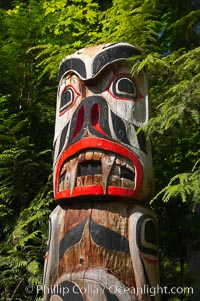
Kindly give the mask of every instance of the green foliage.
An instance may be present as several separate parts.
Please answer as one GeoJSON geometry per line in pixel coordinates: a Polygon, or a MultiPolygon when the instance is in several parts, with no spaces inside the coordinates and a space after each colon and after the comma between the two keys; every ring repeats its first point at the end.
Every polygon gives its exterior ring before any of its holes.
{"type": "MultiPolygon", "coordinates": [[[[36,1],[30,1],[29,6],[23,4],[15,6],[12,10],[0,11],[3,23],[3,31],[1,31],[1,38],[4,42],[0,48],[0,72],[1,76],[0,119],[0,213],[1,220],[0,231],[0,250],[1,282],[0,286],[1,300],[14,300],[25,295],[25,285],[31,284],[42,283],[43,265],[43,256],[45,252],[45,245],[47,229],[47,222],[51,204],[53,200],[52,189],[52,180],[50,176],[52,171],[51,152],[53,136],[55,101],[56,93],[52,87],[56,87],[56,83],[39,79],[34,55],[27,52],[30,47],[34,46],[36,41],[38,42],[42,35],[40,31],[41,25],[40,4],[36,1]]],[[[35,300],[35,295],[28,295],[26,300],[35,300]]]]}
{"type": "Polygon", "coordinates": [[[62,1],[43,1],[43,6],[42,10],[44,23],[43,29],[46,34],[38,45],[29,49],[30,53],[37,52],[36,60],[41,62],[36,66],[41,69],[41,77],[46,73],[50,73],[50,78],[54,78],[56,76],[58,67],[60,62],[66,55],[71,53],[92,43],[96,43],[98,41],[99,33],[99,15],[98,4],[93,2],[92,0],[80,0],[78,1],[72,1],[68,4],[62,1]]]}
{"type": "Polygon", "coordinates": [[[162,25],[157,14],[158,12],[154,4],[154,1],[141,1],[139,0],[135,1],[127,0],[123,1],[119,0],[113,0],[113,4],[111,8],[106,11],[102,15],[102,36],[100,41],[105,42],[109,42],[122,41],[131,43],[139,47],[145,48],[147,52],[148,51],[155,49],[155,45],[159,42],[157,42],[158,31],[162,25]]]}
{"type": "MultiPolygon", "coordinates": [[[[53,198],[51,185],[52,177],[50,177],[47,183],[33,200],[28,207],[21,211],[17,220],[14,225],[13,231],[9,233],[6,240],[1,246],[1,250],[0,265],[2,273],[1,274],[1,280],[2,298],[20,298],[26,294],[25,286],[31,286],[35,289],[37,285],[42,285],[43,265],[43,256],[45,251],[47,224],[47,218],[50,213],[49,205],[52,203],[53,198]]],[[[26,296],[26,300],[36,300],[38,296],[35,296],[35,290],[33,290],[33,294],[26,296]]]]}
{"type": "Polygon", "coordinates": [[[164,202],[168,202],[169,201],[173,198],[180,197],[183,203],[191,199],[195,202],[200,202],[200,196],[199,198],[200,189],[199,185],[200,177],[200,172],[198,168],[195,172],[178,174],[171,179],[168,185],[163,188],[157,195],[156,198],[162,194],[163,194],[162,198],[164,202]]]}
{"type": "MultiPolygon", "coordinates": [[[[156,195],[151,204],[158,217],[161,235],[161,286],[184,286],[191,285],[191,277],[188,272],[188,246],[200,250],[199,216],[196,209],[200,202],[199,179],[199,144],[200,68],[199,61],[200,55],[199,6],[197,1],[180,0],[172,2],[156,0],[117,0],[109,1],[73,0],[68,1],[54,0],[47,0],[14,1],[10,9],[0,9],[0,36],[2,43],[0,47],[0,213],[1,220],[0,233],[1,300],[14,300],[23,296],[28,300],[39,300],[41,296],[37,295],[35,289],[31,295],[24,291],[27,285],[35,286],[42,283],[42,279],[48,216],[54,206],[52,188],[51,152],[54,127],[57,75],[58,66],[62,58],[78,49],[91,44],[120,41],[128,42],[142,48],[142,56],[134,58],[132,72],[139,73],[144,66],[149,70],[149,94],[151,105],[152,117],[145,130],[152,137],[154,150],[154,162],[156,181],[156,195]]],[[[188,296],[176,296],[176,300],[188,300],[188,296]]],[[[163,300],[175,300],[170,296],[163,296],[163,300]]]]}

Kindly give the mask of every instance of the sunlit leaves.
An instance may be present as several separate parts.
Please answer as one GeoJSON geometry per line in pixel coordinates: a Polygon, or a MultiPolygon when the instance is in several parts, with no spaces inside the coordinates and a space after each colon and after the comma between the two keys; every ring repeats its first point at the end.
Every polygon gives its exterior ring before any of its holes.
{"type": "Polygon", "coordinates": [[[98,4],[90,0],[80,0],[75,2],[71,1],[69,4],[62,1],[62,5],[58,5],[60,1],[55,1],[45,2],[43,6],[43,19],[46,36],[43,36],[40,43],[36,46],[29,49],[29,53],[37,53],[36,58],[40,72],[40,76],[48,75],[52,78],[56,78],[58,66],[62,58],[80,48],[82,48],[88,44],[97,43],[99,34],[99,15],[98,4]]]}

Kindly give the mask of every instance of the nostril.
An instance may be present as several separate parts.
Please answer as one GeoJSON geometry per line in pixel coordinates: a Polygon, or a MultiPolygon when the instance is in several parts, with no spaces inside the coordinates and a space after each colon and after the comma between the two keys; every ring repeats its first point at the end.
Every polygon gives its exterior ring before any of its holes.
{"type": "Polygon", "coordinates": [[[97,104],[95,104],[92,106],[91,113],[90,117],[92,126],[94,127],[98,124],[99,120],[99,105],[97,104]]]}
{"type": "Polygon", "coordinates": [[[73,135],[72,139],[76,137],[77,135],[81,130],[83,126],[84,122],[84,106],[82,106],[79,111],[78,114],[76,122],[76,124],[73,135]]]}

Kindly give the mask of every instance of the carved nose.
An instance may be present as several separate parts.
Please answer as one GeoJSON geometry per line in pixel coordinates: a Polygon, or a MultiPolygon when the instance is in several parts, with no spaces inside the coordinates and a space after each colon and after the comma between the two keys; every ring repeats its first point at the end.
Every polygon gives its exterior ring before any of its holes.
{"type": "Polygon", "coordinates": [[[86,105],[82,105],[79,110],[78,113],[76,121],[76,123],[72,139],[74,139],[84,127],[86,124],[90,129],[91,127],[100,132],[102,132],[102,130],[99,122],[100,120],[100,105],[96,103],[92,103],[92,104],[88,106],[88,104],[86,105]]]}
{"type": "Polygon", "coordinates": [[[85,109],[85,107],[84,106],[80,107],[80,108],[78,112],[78,115],[76,119],[76,122],[74,132],[72,138],[73,140],[76,137],[83,127],[84,123],[85,109]]]}
{"type": "Polygon", "coordinates": [[[99,124],[99,120],[100,108],[98,104],[93,104],[92,109],[91,107],[90,118],[91,124],[94,128],[99,124]]]}
{"type": "Polygon", "coordinates": [[[92,96],[83,100],[77,108],[73,114],[72,119],[69,137],[69,144],[73,143],[79,139],[83,138],[86,134],[87,129],[93,135],[99,137],[108,137],[110,134],[108,123],[108,106],[104,98],[97,96],[92,96]]]}

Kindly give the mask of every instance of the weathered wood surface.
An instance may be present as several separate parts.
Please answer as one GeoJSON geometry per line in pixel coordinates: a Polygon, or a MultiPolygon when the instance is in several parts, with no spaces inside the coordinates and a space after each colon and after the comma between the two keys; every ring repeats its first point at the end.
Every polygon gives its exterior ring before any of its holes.
{"type": "MultiPolygon", "coordinates": [[[[157,285],[159,276],[158,273],[158,266],[157,239],[158,233],[156,220],[154,215],[151,210],[140,206],[118,201],[114,202],[90,202],[68,204],[65,208],[57,207],[51,216],[51,224],[50,245],[45,282],[46,287],[53,287],[55,283],[62,283],[62,279],[63,275],[68,275],[66,279],[76,280],[76,275],[88,271],[92,288],[95,290],[95,285],[92,281],[93,274],[98,273],[95,271],[103,271],[107,280],[111,274],[120,285],[126,288],[142,288],[148,284],[153,287],[157,285]],[[146,228],[150,224],[151,232],[146,228]],[[49,270],[48,266],[52,267],[49,270]]],[[[150,300],[148,296],[142,296],[140,289],[137,296],[138,300],[150,300]]],[[[82,286],[86,278],[78,276],[82,282],[82,286]]],[[[113,285],[109,281],[105,283],[107,287],[113,285]]],[[[130,294],[130,298],[137,297],[133,294],[130,294]]],[[[101,283],[101,277],[95,277],[101,283]]]]}
{"type": "Polygon", "coordinates": [[[156,287],[159,281],[158,264],[158,228],[156,219],[152,211],[146,207],[153,194],[154,182],[150,142],[146,139],[141,127],[145,125],[149,118],[148,90],[147,77],[144,69],[136,76],[132,76],[129,58],[134,55],[139,55],[140,51],[132,45],[124,43],[113,43],[86,48],[78,51],[74,54],[63,59],[59,71],[59,78],[54,145],[54,191],[55,199],[59,205],[51,214],[50,219],[48,249],[45,263],[44,282],[44,301],[68,300],[101,301],[141,301],[160,300],[158,295],[152,298],[147,291],[147,287],[156,287]]]}

